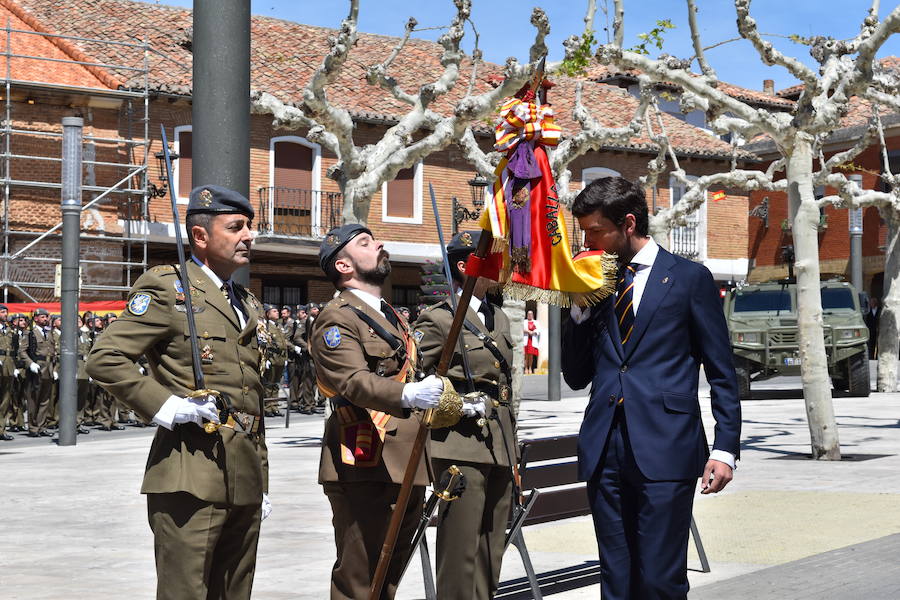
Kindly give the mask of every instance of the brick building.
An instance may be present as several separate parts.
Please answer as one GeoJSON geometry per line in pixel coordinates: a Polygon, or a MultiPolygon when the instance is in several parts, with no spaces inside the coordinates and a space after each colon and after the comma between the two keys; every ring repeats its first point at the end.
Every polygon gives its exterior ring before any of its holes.
{"type": "MultiPolygon", "coordinates": [[[[175,260],[170,197],[151,193],[165,185],[154,155],[160,151],[159,124],[163,123],[178,158],[173,183],[183,212],[191,185],[191,11],[183,9],[121,0],[0,0],[0,11],[9,21],[6,80],[8,93],[3,98],[10,115],[4,136],[13,145],[5,160],[13,181],[45,182],[47,186],[6,183],[4,190],[4,237],[10,241],[2,265],[16,276],[4,276],[6,299],[51,299],[53,262],[59,259],[59,237],[49,230],[59,222],[59,135],[62,116],[84,116],[87,147],[97,157],[85,168],[85,203],[112,189],[83,214],[84,299],[119,299],[144,267],[175,260]],[[17,249],[39,238],[38,242],[14,259],[17,249]]],[[[256,204],[258,233],[250,272],[251,288],[267,302],[292,303],[327,300],[333,291],[316,265],[319,239],[340,219],[341,191],[325,174],[336,158],[305,138],[307,131],[274,130],[269,116],[255,114],[251,120],[251,200],[256,204]]],[[[387,293],[397,304],[416,305],[421,264],[440,255],[427,189],[429,181],[435,185],[442,222],[450,229],[453,196],[468,206],[473,168],[464,161],[458,148],[451,146],[402,172],[373,197],[368,223],[377,237],[386,240],[395,265],[387,293]]],[[[298,102],[305,84],[327,50],[331,30],[263,17],[252,17],[251,86],[288,102],[298,102]]],[[[747,196],[727,190],[726,199],[702,206],[689,225],[673,231],[673,250],[705,263],[720,282],[747,277],[747,196]]],[[[365,66],[385,60],[397,39],[362,33],[345,70],[328,92],[332,103],[348,108],[354,119],[356,145],[377,141],[407,109],[383,90],[365,84],[365,66]]],[[[667,132],[684,170],[695,176],[727,170],[733,155],[732,146],[675,114],[663,114],[667,132]]],[[[657,149],[645,135],[620,146],[602,148],[579,158],[570,166],[573,187],[612,173],[633,179],[643,174],[657,149]]],[[[584,102],[602,124],[620,127],[629,121],[638,103],[625,88],[585,79],[584,102]]],[[[413,89],[441,73],[439,44],[412,39],[392,67],[401,84],[413,89]]],[[[576,81],[560,77],[549,95],[564,134],[579,130],[571,116],[576,81]]],[[[667,206],[683,192],[665,173],[647,199],[655,207],[667,206]]],[[[480,68],[475,92],[487,90],[502,67],[488,64],[480,68]]],[[[432,108],[446,114],[465,90],[455,89],[432,108]]],[[[487,123],[476,132],[480,143],[488,150],[493,138],[487,123]]],[[[741,162],[752,163],[752,154],[739,152],[741,162]]]]}
{"type": "MultiPolygon", "coordinates": [[[[787,194],[780,192],[757,191],[750,194],[751,215],[749,226],[748,253],[750,261],[749,281],[764,281],[787,276],[788,270],[783,248],[792,245],[787,194]]],[[[850,214],[848,210],[826,206],[821,213],[819,228],[820,269],[823,277],[842,277],[850,281],[850,214]]],[[[887,228],[876,207],[870,207],[862,210],[862,258],[864,291],[879,299],[882,295],[887,228]]],[[[823,147],[826,159],[855,145],[867,129],[872,112],[872,104],[855,97],[848,113],[841,121],[840,127],[829,135],[823,147]]],[[[841,173],[858,180],[863,189],[888,191],[880,176],[883,168],[881,144],[877,140],[850,163],[838,169],[841,173]]],[[[892,173],[900,172],[900,115],[882,107],[880,113],[892,173]]],[[[765,160],[761,167],[766,167],[779,156],[770,141],[760,141],[744,146],[765,160]]],[[[900,58],[886,57],[879,62],[885,69],[900,70],[900,58]]],[[[800,85],[779,92],[780,96],[795,101],[803,89],[800,85]]],[[[833,188],[822,186],[815,189],[816,197],[837,193],[833,188]]]]}

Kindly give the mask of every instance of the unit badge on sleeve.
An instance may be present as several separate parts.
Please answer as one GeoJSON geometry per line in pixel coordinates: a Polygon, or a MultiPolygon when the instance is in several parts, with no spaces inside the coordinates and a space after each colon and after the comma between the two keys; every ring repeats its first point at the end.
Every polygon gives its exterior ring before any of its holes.
{"type": "Polygon", "coordinates": [[[128,310],[136,316],[140,316],[146,313],[149,307],[151,300],[150,295],[145,293],[138,293],[132,297],[128,304],[128,310]]]}
{"type": "Polygon", "coordinates": [[[326,346],[330,348],[335,348],[339,346],[341,342],[341,336],[339,328],[337,326],[333,326],[328,328],[323,335],[326,346]]]}

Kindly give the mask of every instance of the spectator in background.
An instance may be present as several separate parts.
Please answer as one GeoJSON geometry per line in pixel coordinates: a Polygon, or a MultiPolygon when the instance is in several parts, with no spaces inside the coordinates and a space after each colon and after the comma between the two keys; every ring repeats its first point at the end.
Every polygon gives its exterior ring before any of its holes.
{"type": "Polygon", "coordinates": [[[524,341],[525,365],[524,370],[525,374],[533,374],[538,366],[540,328],[540,324],[534,317],[534,312],[531,310],[527,310],[526,317],[523,322],[524,332],[523,343],[524,341]]]}

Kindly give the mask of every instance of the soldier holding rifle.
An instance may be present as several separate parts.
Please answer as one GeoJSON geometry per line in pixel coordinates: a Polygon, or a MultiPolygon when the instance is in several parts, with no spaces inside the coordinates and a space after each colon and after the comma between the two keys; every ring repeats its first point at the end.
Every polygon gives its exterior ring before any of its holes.
{"type": "Polygon", "coordinates": [[[178,266],[163,265],[152,268],[137,280],[130,294],[126,310],[96,342],[87,364],[87,373],[142,418],[159,424],[150,452],[142,488],[147,497],[149,522],[155,538],[158,599],[211,598],[250,598],[261,519],[267,512],[267,455],[262,417],[264,390],[260,374],[259,336],[266,332],[260,303],[250,292],[230,279],[233,271],[249,262],[253,210],[247,199],[238,192],[207,184],[191,191],[186,222],[192,257],[178,266]],[[146,355],[151,376],[143,377],[136,363],[141,355],[146,355]]]}
{"type": "MultiPolygon", "coordinates": [[[[315,362],[320,391],[331,401],[333,411],[326,423],[318,478],[332,506],[337,556],[332,573],[331,600],[368,598],[376,566],[421,421],[411,409],[439,409],[438,413],[477,414],[478,407],[465,403],[435,375],[415,382],[417,352],[407,324],[381,296],[382,285],[391,271],[388,253],[365,226],[350,224],[329,231],[320,248],[320,266],[341,293],[321,311],[309,335],[310,349],[315,362]]],[[[418,460],[409,504],[402,508],[403,519],[380,599],[393,599],[410,549],[410,542],[423,508],[424,487],[430,482],[425,460],[418,460]]]]}
{"type": "MultiPolygon", "coordinates": [[[[497,590],[513,491],[512,468],[515,464],[517,449],[514,414],[510,405],[510,390],[513,349],[508,318],[502,310],[488,303],[485,294],[492,281],[482,278],[477,281],[468,307],[457,307],[467,313],[461,334],[466,355],[465,361],[456,345],[447,376],[459,394],[481,394],[487,401],[487,420],[463,419],[452,427],[432,430],[430,452],[434,472],[439,473],[454,465],[463,473],[466,483],[465,493],[453,502],[443,504],[439,515],[437,535],[437,593],[439,599],[492,599],[497,590]]],[[[416,323],[414,335],[421,350],[423,372],[432,372],[437,365],[454,317],[453,303],[448,299],[423,311],[416,323]]],[[[455,294],[459,292],[465,280],[465,262],[478,245],[482,231],[467,231],[455,235],[447,247],[446,259],[449,264],[455,294]]]]}

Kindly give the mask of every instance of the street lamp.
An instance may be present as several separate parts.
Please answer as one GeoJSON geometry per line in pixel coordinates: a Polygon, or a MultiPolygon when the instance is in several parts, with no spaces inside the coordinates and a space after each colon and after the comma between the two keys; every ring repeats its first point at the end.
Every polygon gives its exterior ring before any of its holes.
{"type": "Polygon", "coordinates": [[[462,205],[456,197],[452,197],[452,210],[453,214],[454,234],[458,231],[460,225],[463,221],[480,219],[482,209],[484,205],[484,191],[486,187],[490,185],[490,180],[476,173],[474,177],[467,182],[470,188],[472,210],[462,205]]]}
{"type": "MultiPolygon", "coordinates": [[[[147,183],[149,188],[148,193],[150,197],[164,197],[167,192],[168,177],[166,173],[165,154],[162,150],[153,154],[157,161],[157,177],[162,184],[158,186],[152,182],[147,183]]],[[[173,161],[180,157],[177,153],[170,152],[170,157],[173,161]]]]}

